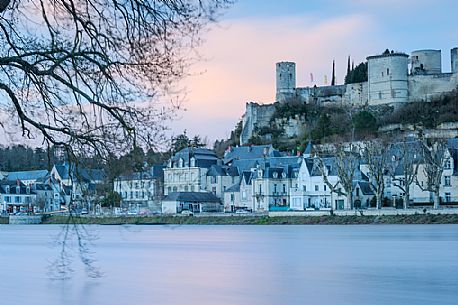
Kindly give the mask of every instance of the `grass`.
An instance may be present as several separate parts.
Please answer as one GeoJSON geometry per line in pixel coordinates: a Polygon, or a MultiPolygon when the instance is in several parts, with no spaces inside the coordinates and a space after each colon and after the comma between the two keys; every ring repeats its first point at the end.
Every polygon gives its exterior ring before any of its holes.
{"type": "MultiPolygon", "coordinates": [[[[122,217],[76,217],[75,220],[82,224],[117,225],[127,224],[150,225],[170,224],[187,225],[344,225],[367,224],[458,224],[458,214],[441,214],[437,215],[431,214],[417,214],[413,215],[395,215],[373,216],[294,216],[284,217],[250,216],[245,217],[237,216],[205,216],[201,217],[189,216],[185,217],[179,216],[156,216],[122,217]]],[[[49,216],[43,220],[43,224],[63,224],[68,222],[68,217],[62,216],[49,216]]]]}

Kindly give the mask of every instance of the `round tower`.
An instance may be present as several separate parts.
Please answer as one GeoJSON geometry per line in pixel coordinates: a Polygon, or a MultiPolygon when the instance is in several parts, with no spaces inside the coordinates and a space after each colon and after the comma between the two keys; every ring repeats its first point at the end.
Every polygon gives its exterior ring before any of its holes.
{"type": "Polygon", "coordinates": [[[293,62],[280,62],[276,64],[276,102],[282,102],[286,101],[294,96],[296,87],[296,64],[293,62]]]}
{"type": "Polygon", "coordinates": [[[410,72],[412,75],[427,74],[438,74],[442,73],[441,50],[420,50],[412,52],[410,59],[411,68],[410,72]]]}
{"type": "Polygon", "coordinates": [[[409,97],[408,90],[408,55],[403,53],[387,52],[383,54],[367,57],[368,63],[368,78],[369,104],[373,105],[390,104],[407,102],[409,97]]]}
{"type": "Polygon", "coordinates": [[[451,49],[451,69],[452,73],[458,73],[458,47],[451,49]]]}

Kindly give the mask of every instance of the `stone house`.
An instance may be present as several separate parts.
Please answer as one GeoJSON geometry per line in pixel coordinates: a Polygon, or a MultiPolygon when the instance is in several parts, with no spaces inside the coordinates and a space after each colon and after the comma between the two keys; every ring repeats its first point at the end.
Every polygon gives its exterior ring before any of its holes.
{"type": "Polygon", "coordinates": [[[166,168],[164,168],[164,195],[168,195],[175,192],[203,192],[207,191],[207,173],[210,167],[218,164],[218,159],[214,151],[209,149],[188,147],[178,152],[170,159],[166,168]]]}

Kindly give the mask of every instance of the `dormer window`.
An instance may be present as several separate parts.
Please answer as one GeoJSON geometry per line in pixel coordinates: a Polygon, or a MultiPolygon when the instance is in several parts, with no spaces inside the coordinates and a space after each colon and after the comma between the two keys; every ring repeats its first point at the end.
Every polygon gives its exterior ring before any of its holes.
{"type": "Polygon", "coordinates": [[[258,173],[258,178],[262,178],[263,173],[262,170],[259,170],[258,173]]]}
{"type": "Polygon", "coordinates": [[[276,172],[273,173],[273,178],[278,178],[278,173],[276,172]]]}
{"type": "Polygon", "coordinates": [[[20,186],[16,186],[16,194],[20,194],[20,186]]]}
{"type": "Polygon", "coordinates": [[[194,157],[193,156],[190,160],[190,167],[195,167],[196,165],[196,161],[194,157]]]}
{"type": "Polygon", "coordinates": [[[10,193],[10,186],[6,185],[8,186],[5,186],[5,189],[6,193],[10,193]]]}
{"type": "Polygon", "coordinates": [[[282,178],[286,178],[286,173],[284,171],[282,174],[282,178]]]}
{"type": "Polygon", "coordinates": [[[184,165],[184,160],[181,158],[180,157],[178,164],[179,162],[178,167],[182,168],[184,165]]]}

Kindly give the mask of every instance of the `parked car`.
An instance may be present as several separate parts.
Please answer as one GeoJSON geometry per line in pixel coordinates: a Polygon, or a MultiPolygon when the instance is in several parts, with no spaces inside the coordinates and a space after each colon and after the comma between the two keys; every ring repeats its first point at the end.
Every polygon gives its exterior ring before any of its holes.
{"type": "Polygon", "coordinates": [[[183,210],[181,213],[181,215],[189,216],[193,216],[193,212],[189,210],[183,210]]]}
{"type": "Polygon", "coordinates": [[[240,210],[236,210],[235,213],[238,214],[246,214],[250,213],[250,212],[244,209],[238,209],[240,210]]]}

